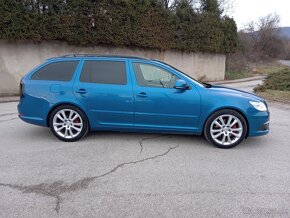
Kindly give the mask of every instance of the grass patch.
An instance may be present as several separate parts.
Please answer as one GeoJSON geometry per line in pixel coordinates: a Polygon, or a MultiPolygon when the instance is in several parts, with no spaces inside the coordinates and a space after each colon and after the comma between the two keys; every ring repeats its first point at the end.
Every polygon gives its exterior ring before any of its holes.
{"type": "Polygon", "coordinates": [[[227,80],[231,80],[240,79],[247,78],[253,76],[248,72],[244,71],[240,72],[228,71],[226,72],[225,73],[225,79],[227,80]]]}

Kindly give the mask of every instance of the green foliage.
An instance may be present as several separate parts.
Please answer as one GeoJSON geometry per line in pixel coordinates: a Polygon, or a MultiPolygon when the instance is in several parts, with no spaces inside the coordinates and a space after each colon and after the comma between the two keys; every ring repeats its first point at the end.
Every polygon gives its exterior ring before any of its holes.
{"type": "Polygon", "coordinates": [[[286,91],[290,91],[290,70],[287,68],[284,69],[279,72],[270,74],[269,74],[267,78],[264,82],[263,85],[261,85],[255,88],[255,91],[258,92],[264,92],[267,90],[273,90],[286,91]]]}
{"type": "Polygon", "coordinates": [[[201,10],[194,9],[190,0],[181,0],[175,1],[174,7],[168,7],[170,1],[162,0],[86,0],[0,0],[0,38],[5,39],[29,39],[37,41],[44,40],[62,40],[72,44],[83,45],[85,46],[102,44],[124,46],[134,46],[157,49],[177,49],[186,51],[224,53],[230,53],[235,51],[237,44],[237,31],[235,21],[230,18],[221,16],[221,9],[219,8],[217,0],[203,0],[201,6],[201,10]]]}
{"type": "Polygon", "coordinates": [[[222,10],[219,6],[219,4],[218,0],[200,0],[201,6],[201,8],[203,12],[210,13],[214,15],[219,16],[222,14],[222,10]]]}

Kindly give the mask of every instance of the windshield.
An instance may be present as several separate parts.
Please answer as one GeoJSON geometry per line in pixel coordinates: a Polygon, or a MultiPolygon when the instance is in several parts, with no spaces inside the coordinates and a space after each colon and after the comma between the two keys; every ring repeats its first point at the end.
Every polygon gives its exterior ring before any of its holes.
{"type": "Polygon", "coordinates": [[[156,61],[165,65],[171,68],[180,73],[188,79],[195,82],[204,87],[207,87],[212,86],[210,84],[201,82],[193,78],[187,74],[172,66],[168,64],[158,60],[153,60],[156,61]]]}

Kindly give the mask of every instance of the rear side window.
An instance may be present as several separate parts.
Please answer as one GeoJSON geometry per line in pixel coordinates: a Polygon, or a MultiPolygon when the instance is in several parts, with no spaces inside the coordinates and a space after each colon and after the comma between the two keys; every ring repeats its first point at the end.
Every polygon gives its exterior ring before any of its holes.
{"type": "Polygon", "coordinates": [[[70,81],[77,66],[78,62],[79,61],[66,61],[64,62],[57,62],[49,64],[43,67],[33,74],[31,78],[34,80],[43,80],[62,81],[70,81]]]}
{"type": "Polygon", "coordinates": [[[123,85],[127,84],[126,71],[126,67],[125,62],[113,61],[85,61],[82,71],[80,79],[81,82],[95,83],[102,84],[116,84],[123,85]]]}

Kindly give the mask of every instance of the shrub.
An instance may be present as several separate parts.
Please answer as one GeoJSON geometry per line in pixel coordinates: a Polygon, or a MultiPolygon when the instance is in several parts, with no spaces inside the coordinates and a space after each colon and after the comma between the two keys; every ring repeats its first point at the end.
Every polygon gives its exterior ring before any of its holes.
{"type": "Polygon", "coordinates": [[[259,86],[255,88],[255,92],[264,92],[267,90],[273,90],[286,91],[290,91],[290,69],[286,69],[286,68],[279,72],[270,74],[268,76],[264,82],[263,85],[259,85],[259,86]]]}
{"type": "Polygon", "coordinates": [[[167,49],[178,49],[186,51],[201,52],[228,53],[235,51],[237,42],[237,31],[235,21],[232,19],[221,15],[218,8],[217,0],[204,1],[202,5],[203,10],[194,9],[191,4],[191,0],[183,0],[175,1],[175,8],[165,7],[163,1],[159,0],[100,0],[96,1],[90,0],[0,0],[0,39],[28,39],[37,41],[42,40],[62,40],[72,44],[83,45],[85,46],[105,44],[123,46],[134,46],[164,50],[167,49]]]}

